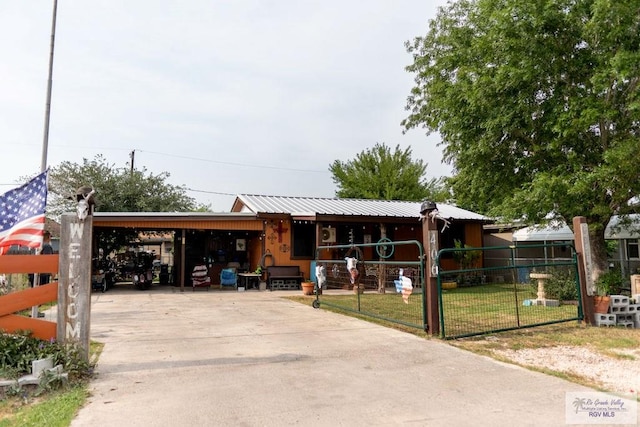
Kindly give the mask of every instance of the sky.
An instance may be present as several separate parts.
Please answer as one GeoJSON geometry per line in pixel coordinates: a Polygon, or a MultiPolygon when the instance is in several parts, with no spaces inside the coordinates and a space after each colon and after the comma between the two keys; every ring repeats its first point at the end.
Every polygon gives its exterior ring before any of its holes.
{"type": "MultiPolygon", "coordinates": [[[[66,160],[79,164],[101,153],[109,164],[129,168],[133,151],[135,169],[146,168],[149,173],[169,172],[168,183],[187,187],[187,194],[216,212],[229,211],[236,194],[324,197],[334,197],[337,188],[328,169],[335,160],[348,161],[378,143],[412,149],[412,159],[427,162],[427,179],[451,175],[451,166],[443,164],[439,136],[416,128],[403,135],[401,121],[407,116],[405,105],[415,77],[404,70],[412,61],[403,43],[427,32],[429,21],[447,0],[320,0],[188,0],[58,0],[47,165],[53,167],[66,160]]],[[[53,0],[0,1],[0,192],[6,192],[40,171],[43,155],[47,84],[51,38],[53,0]]]]}

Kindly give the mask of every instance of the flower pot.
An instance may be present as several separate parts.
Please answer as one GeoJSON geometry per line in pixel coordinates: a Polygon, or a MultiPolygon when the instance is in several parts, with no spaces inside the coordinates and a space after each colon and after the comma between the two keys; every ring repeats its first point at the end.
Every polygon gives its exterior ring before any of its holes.
{"type": "Polygon", "coordinates": [[[314,295],[314,291],[315,283],[313,282],[302,282],[301,287],[302,287],[303,295],[314,295]]]}
{"type": "Polygon", "coordinates": [[[609,309],[610,301],[610,296],[594,296],[594,309],[595,313],[605,314],[608,313],[609,309]]]}

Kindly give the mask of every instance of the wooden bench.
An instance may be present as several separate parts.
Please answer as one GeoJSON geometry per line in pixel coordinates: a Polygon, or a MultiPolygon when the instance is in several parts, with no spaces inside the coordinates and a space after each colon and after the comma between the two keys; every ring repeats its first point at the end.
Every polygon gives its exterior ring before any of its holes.
{"type": "Polygon", "coordinates": [[[284,289],[288,290],[295,289],[299,289],[304,278],[299,266],[269,266],[267,269],[267,284],[270,290],[280,290],[284,289]]]}

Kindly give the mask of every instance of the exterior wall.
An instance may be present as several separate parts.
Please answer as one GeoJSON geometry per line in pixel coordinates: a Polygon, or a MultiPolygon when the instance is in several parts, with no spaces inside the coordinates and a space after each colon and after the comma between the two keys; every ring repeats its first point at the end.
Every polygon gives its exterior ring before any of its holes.
{"type": "MultiPolygon", "coordinates": [[[[291,260],[292,242],[292,227],[291,220],[287,219],[281,220],[267,220],[264,226],[264,253],[270,252],[273,265],[282,266],[288,266],[297,265],[303,273],[305,278],[310,278],[310,260],[291,260]]],[[[265,264],[270,265],[271,261],[265,264]]]]}

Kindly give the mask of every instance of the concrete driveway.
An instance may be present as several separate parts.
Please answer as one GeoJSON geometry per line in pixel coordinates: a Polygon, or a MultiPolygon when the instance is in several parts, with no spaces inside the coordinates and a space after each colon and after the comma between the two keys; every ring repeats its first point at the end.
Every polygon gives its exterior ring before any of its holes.
{"type": "Polygon", "coordinates": [[[479,425],[504,426],[556,426],[565,424],[565,392],[589,390],[581,386],[459,350],[435,339],[428,340],[363,321],[303,305],[282,298],[300,291],[248,292],[191,290],[180,293],[177,288],[161,287],[147,291],[115,290],[92,296],[91,338],[105,344],[91,388],[92,396],[73,422],[72,426],[381,426],[399,425],[432,426],[479,425]]]}

